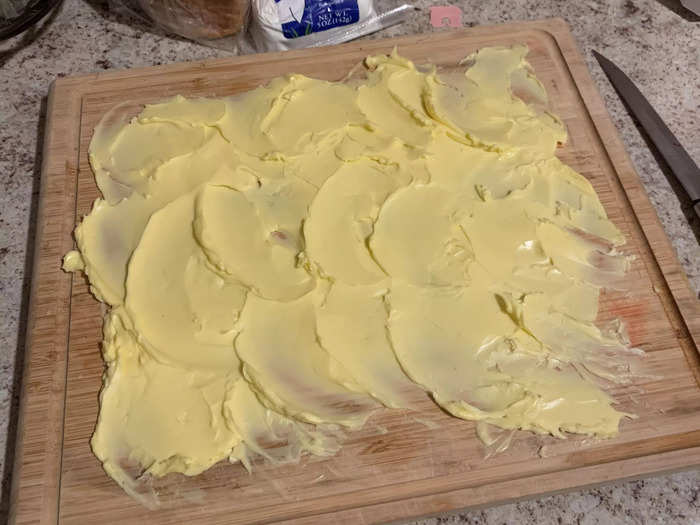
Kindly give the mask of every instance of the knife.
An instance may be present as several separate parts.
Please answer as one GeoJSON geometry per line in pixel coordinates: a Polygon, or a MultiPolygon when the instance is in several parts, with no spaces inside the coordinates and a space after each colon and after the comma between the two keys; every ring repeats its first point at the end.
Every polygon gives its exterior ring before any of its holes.
{"type": "Polygon", "coordinates": [[[675,176],[687,193],[692,203],[695,212],[700,218],[700,169],[647,100],[631,80],[611,61],[595,51],[592,51],[599,64],[622,100],[647,134],[675,176]]]}

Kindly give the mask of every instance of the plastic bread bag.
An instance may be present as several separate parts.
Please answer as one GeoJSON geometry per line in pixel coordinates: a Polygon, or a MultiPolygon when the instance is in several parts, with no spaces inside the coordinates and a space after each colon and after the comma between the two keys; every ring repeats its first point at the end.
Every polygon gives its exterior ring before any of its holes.
{"type": "Polygon", "coordinates": [[[109,0],[109,10],[141,25],[185,37],[202,44],[239,54],[250,16],[250,0],[109,0]]]}
{"type": "Polygon", "coordinates": [[[202,44],[240,54],[332,45],[348,41],[403,22],[415,9],[407,4],[379,13],[375,10],[374,0],[109,0],[110,10],[144,24],[197,41],[202,44]]]}
{"type": "Polygon", "coordinates": [[[237,35],[244,29],[247,19],[250,0],[138,0],[139,6],[154,20],[165,29],[194,40],[216,40],[237,35]]]}
{"type": "Polygon", "coordinates": [[[8,20],[16,18],[20,15],[28,2],[25,0],[0,0],[0,20],[3,19],[8,20]]]}

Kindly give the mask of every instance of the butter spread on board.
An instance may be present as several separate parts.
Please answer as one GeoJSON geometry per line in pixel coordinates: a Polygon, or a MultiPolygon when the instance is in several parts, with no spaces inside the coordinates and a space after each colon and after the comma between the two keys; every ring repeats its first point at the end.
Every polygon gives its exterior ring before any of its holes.
{"type": "Polygon", "coordinates": [[[555,157],[555,148],[567,138],[562,122],[545,110],[546,94],[525,59],[525,46],[508,48],[485,48],[466,58],[461,74],[444,75],[418,68],[397,53],[366,58],[366,77],[352,83],[334,83],[293,75],[277,78],[262,88],[224,99],[172,99],[148,106],[129,122],[99,124],[90,147],[90,159],[102,196],[75,230],[78,250],[65,255],[64,269],[86,272],[94,295],[110,307],[104,323],[103,355],[107,364],[92,448],[108,473],[137,498],[136,477],[144,473],[159,476],[172,472],[196,475],[224,458],[250,467],[254,455],[275,462],[295,461],[303,454],[331,455],[339,449],[339,428],[358,429],[379,406],[410,409],[415,394],[425,392],[443,409],[457,417],[512,429],[563,436],[567,432],[603,437],[615,436],[623,416],[592,376],[614,381],[626,378],[625,358],[632,352],[623,338],[595,326],[600,288],[615,285],[626,271],[629,260],[616,249],[625,239],[607,216],[590,183],[555,157]]]}

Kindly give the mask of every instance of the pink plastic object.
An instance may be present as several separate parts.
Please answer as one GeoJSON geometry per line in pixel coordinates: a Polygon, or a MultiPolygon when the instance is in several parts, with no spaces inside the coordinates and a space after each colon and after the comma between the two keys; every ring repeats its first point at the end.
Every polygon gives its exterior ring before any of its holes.
{"type": "Polygon", "coordinates": [[[430,21],[432,26],[437,28],[442,27],[448,27],[457,28],[462,27],[462,12],[460,8],[456,6],[436,6],[430,8],[430,21]]]}

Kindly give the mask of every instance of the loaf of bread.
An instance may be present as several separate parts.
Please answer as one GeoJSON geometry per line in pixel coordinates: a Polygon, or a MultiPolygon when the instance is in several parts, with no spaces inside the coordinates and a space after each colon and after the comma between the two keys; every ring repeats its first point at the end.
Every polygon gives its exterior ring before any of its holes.
{"type": "Polygon", "coordinates": [[[236,34],[244,27],[250,4],[250,0],[139,0],[140,6],[154,21],[168,30],[188,38],[199,39],[215,39],[236,34]]]}

